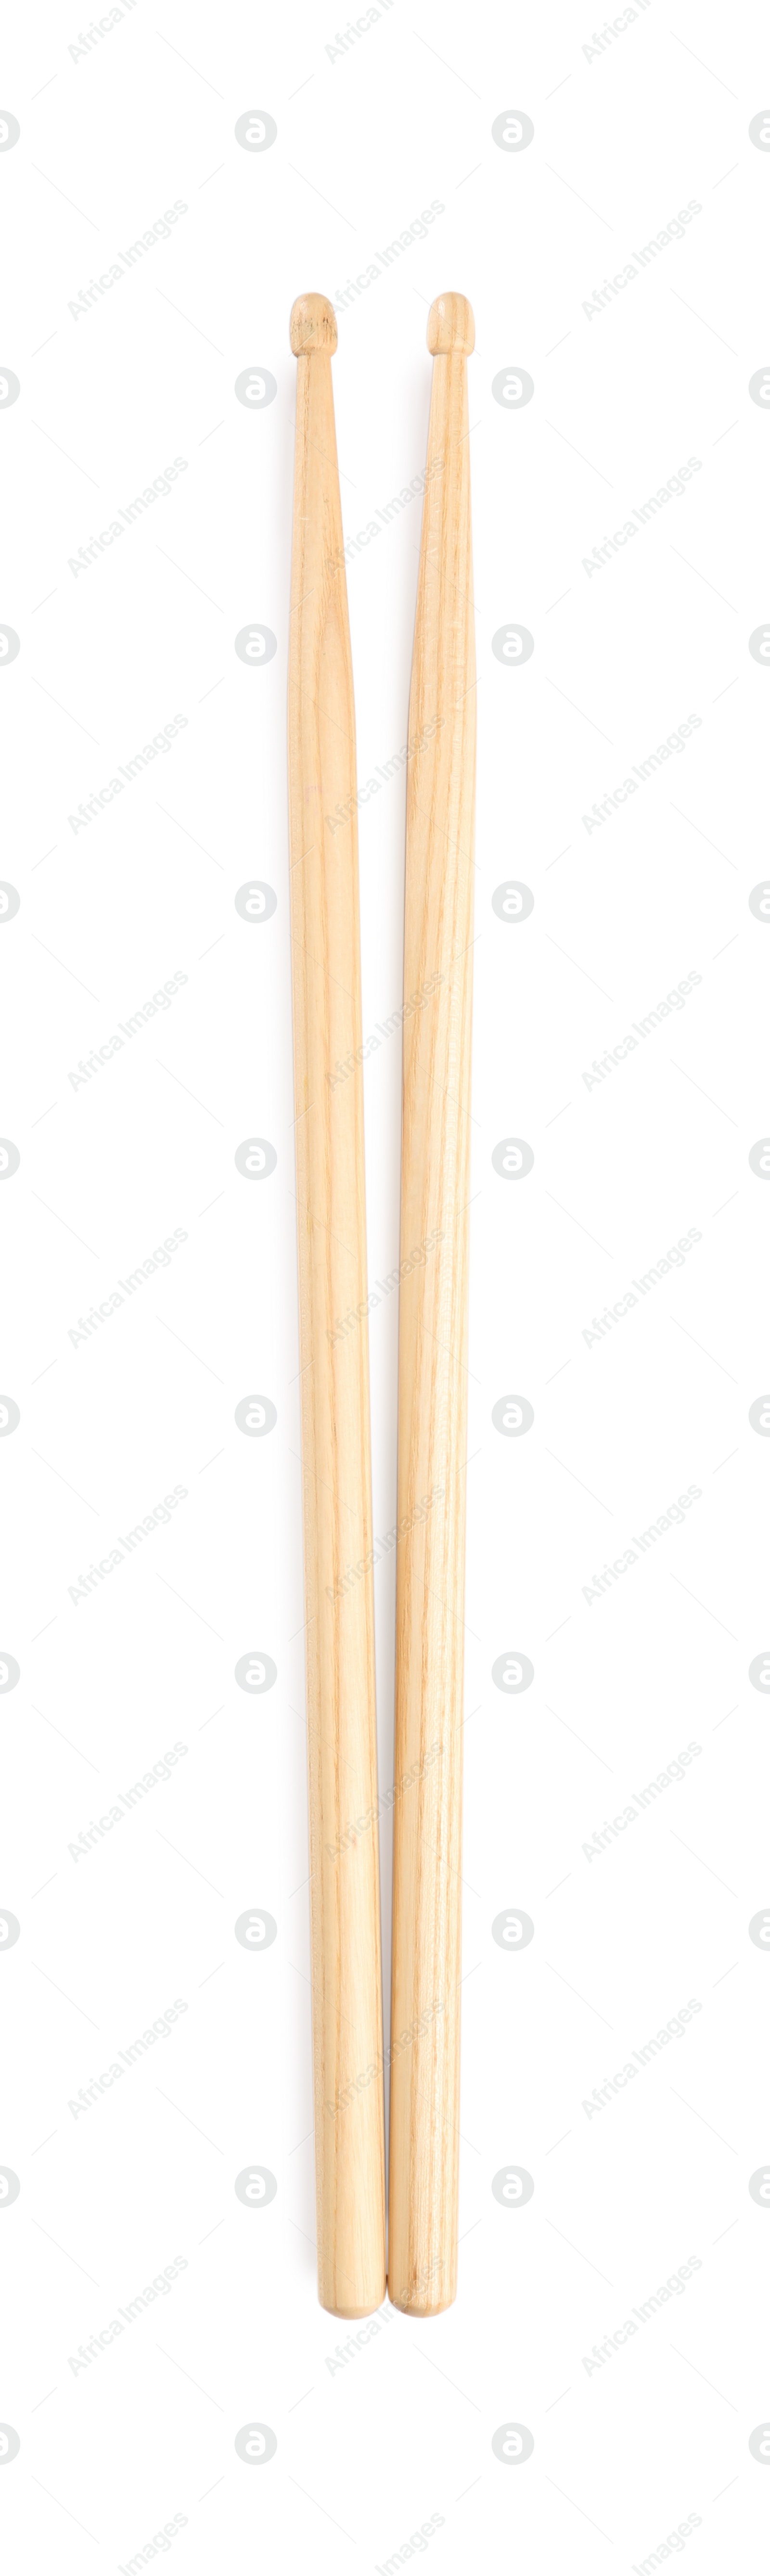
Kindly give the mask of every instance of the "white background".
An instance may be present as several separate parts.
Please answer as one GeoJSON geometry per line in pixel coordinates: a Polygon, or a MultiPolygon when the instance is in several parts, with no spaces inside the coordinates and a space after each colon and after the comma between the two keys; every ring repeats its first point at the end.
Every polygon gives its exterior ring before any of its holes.
{"type": "MultiPolygon", "coordinates": [[[[767,1902],[767,1714],[747,1667],[768,1643],[766,1449],[747,1412],[768,1385],[765,1193],[747,1158],[769,1124],[765,996],[770,932],[747,902],[766,865],[767,676],[747,640],[769,614],[767,420],[747,385],[770,357],[766,303],[769,160],[748,136],[770,88],[761,14],[652,0],[593,53],[589,11],[392,5],[343,48],[319,1],[283,13],[138,2],[76,59],[77,20],[47,5],[5,27],[4,94],[21,136],[0,158],[5,293],[0,356],[22,389],[0,419],[5,525],[0,615],[21,643],[3,672],[3,873],[21,902],[0,924],[5,1039],[0,1124],[22,1159],[3,1187],[3,1384],[21,1419],[3,1446],[3,1648],[21,1667],[0,1715],[5,1817],[0,1902],[21,1927],[3,1959],[3,2161],[22,2186],[0,2213],[5,2282],[0,2417],[21,2439],[0,2480],[8,2568],[125,2566],[178,2513],[178,2568],[382,2567],[435,2515],[431,2565],[612,2570],[639,2563],[694,2513],[687,2564],[760,2568],[768,2489],[748,2436],[770,2413],[766,2320],[767,2215],[747,2186],[767,2154],[765,1961],[747,1926],[767,1902]],[[397,2316],[332,2369],[347,2332],[317,2307],[315,2279],[285,717],[295,382],[287,316],[299,291],[341,292],[436,199],[442,211],[341,313],[334,381],[345,537],[353,539],[424,466],[430,385],[426,311],[443,287],[468,293],[477,319],[469,371],[479,687],[468,1508],[462,2161],[458,2303],[425,2325],[397,2316]],[[701,728],[595,831],[582,819],[694,711],[701,728]],[[185,1757],[80,1859],[68,1847],[178,1740],[185,1757]],[[87,2110],[69,2104],[180,1996],[188,2013],[87,2110]],[[180,711],[174,744],[77,832],[68,819],[180,711]],[[185,215],[78,319],[70,303],[179,198],[185,215]],[[84,2369],[71,2358],[179,2254],[187,2270],[84,2369]],[[178,1483],[187,1497],[87,1595],[69,1589],[178,1483]],[[694,1996],[702,2010],[602,2109],[585,2102],[694,1996]],[[691,1484],[701,1497],[597,1598],[592,1580],[691,1484]],[[692,1741],[698,1757],[594,1858],[590,1839],[692,1741]],[[187,470],[85,570],[71,563],[179,455],[187,470]],[[585,2359],[694,2254],[701,2269],[598,2368],[585,2359]],[[583,306],[693,199],[699,214],[591,319],[583,306]],[[83,1083],[68,1076],[179,970],[188,982],[83,1083]],[[589,1090],[583,1074],[693,971],[702,981],[589,1090]],[[178,1227],[188,1240],[82,1340],[71,1331],[178,1227]],[[585,1331],[691,1228],[702,1240],[596,1340],[585,1331]],[[701,467],[599,571],[585,563],[693,455],[701,467]],[[257,1187],[238,1176],[235,1148],[254,1133],[274,1143],[276,1172],[257,1187]],[[240,1436],[234,1406],[257,1389],[278,1409],[264,1443],[240,1436]],[[491,1406],[513,1389],[535,1408],[526,1439],[497,1436],[491,1406]],[[250,1648],[274,1658],[277,1683],[252,1700],[233,1677],[250,1648]],[[504,1136],[528,1140],[535,1168],[512,1186],[490,1160],[504,1136]],[[235,633],[256,619],[278,638],[263,669],[236,659],[235,633]],[[494,1945],[494,1916],[525,1909],[535,1935],[518,1957],[494,1945]],[[535,1666],[525,1695],[495,1689],[492,1662],[514,1648],[535,1666]],[[490,640],[510,620],[535,637],[526,667],[501,665],[490,640]],[[270,2207],[244,2207],[233,2183],[254,2162],[277,2177],[270,2207]],[[255,2471],[233,2447],[252,2420],[273,2428],[276,2454],[255,2471]],[[237,1917],[269,1910],[278,1936],[260,1956],[235,1941],[237,1917]],[[240,149],[235,119],[258,106],[277,122],[269,150],[240,149]],[[522,153],[497,148],[492,120],[514,106],[535,125],[522,153]],[[254,877],[275,888],[273,917],[247,924],[233,898],[254,877]],[[535,2180],[525,2208],[498,2203],[491,2179],[511,2162],[535,2180]],[[493,376],[523,366],[535,389],[520,412],[493,400],[493,376]],[[246,367],[271,370],[276,399],[250,412],[233,390],[246,367]],[[514,878],[535,896],[527,920],[501,921],[491,895],[514,878]],[[491,2448],[511,2420],[535,2440],[515,2472],[491,2448]]],[[[360,784],[405,744],[421,503],[417,498],[349,562],[360,784]]],[[[404,769],[360,810],[363,1033],[402,1000],[404,769]]],[[[400,1041],[392,1036],[365,1064],[369,1277],[398,1260],[400,1041]]],[[[396,1296],[371,1315],[374,1533],[395,1520],[396,1296]]],[[[380,1789],[393,1779],[394,1557],[376,1571],[380,1789]]],[[[384,1974],[389,1982],[389,1835],[382,1831],[384,1974]]]]}

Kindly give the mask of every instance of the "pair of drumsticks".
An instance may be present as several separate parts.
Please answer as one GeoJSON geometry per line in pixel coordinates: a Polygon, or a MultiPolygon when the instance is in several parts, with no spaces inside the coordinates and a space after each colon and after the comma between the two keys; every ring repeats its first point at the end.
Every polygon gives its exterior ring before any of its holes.
{"type": "MultiPolygon", "coordinates": [[[[331,303],[314,293],[294,304],[290,345],[298,358],[288,728],[311,1894],[317,2260],[320,2303],[339,2317],[365,2316],[382,2302],[386,2291],[384,2119],[355,719],[330,357],[338,332],[331,303]]],[[[459,293],[441,295],[430,308],[428,346],[434,359],[408,732],[404,991],[421,1005],[404,1017],[400,1288],[395,1771],[388,2290],[392,2303],[416,2316],[447,2308],[456,2294],[459,2117],[461,1866],[469,1135],[472,966],[475,690],[466,358],[475,345],[471,305],[459,293]]]]}

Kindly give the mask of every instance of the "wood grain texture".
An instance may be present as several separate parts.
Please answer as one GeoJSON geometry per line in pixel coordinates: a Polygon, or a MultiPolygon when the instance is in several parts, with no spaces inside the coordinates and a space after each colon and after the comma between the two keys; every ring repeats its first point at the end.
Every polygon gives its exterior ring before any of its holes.
{"type": "Polygon", "coordinates": [[[361,1031],[355,719],[331,371],[337,336],[333,310],[323,297],[307,296],[291,309],[291,342],[298,359],[288,718],[291,900],[305,1589],[318,2288],[321,2304],[339,2316],[361,2317],[382,2304],[385,2288],[384,2131],[363,1111],[361,1031]]]}
{"type": "Polygon", "coordinates": [[[391,2302],[415,2315],[434,2315],[456,2296],[460,2014],[461,1850],[469,1170],[475,757],[475,680],[466,355],[474,348],[473,312],[464,297],[446,294],[431,307],[427,337],[434,361],[409,718],[404,993],[431,996],[404,1021],[401,1259],[424,1253],[400,1287],[396,1720],[394,1863],[388,2288],[391,2302]]]}

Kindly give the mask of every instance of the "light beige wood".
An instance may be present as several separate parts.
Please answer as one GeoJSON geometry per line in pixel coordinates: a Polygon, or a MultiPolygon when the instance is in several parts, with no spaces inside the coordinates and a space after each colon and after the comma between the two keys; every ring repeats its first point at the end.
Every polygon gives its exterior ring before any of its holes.
{"type": "Polygon", "coordinates": [[[476,714],[466,357],[474,346],[474,317],[465,297],[446,293],[431,306],[427,340],[434,359],[409,719],[404,990],[432,996],[404,1021],[401,1258],[430,1246],[402,1283],[400,1294],[396,1692],[395,1802],[388,2288],[391,2302],[415,2315],[435,2315],[456,2296],[461,1934],[461,1849],[468,1253],[474,814],[476,714]]]}
{"type": "Polygon", "coordinates": [[[361,1031],[355,718],[331,371],[337,333],[333,308],[321,295],[307,295],[292,307],[290,337],[298,361],[288,711],[290,849],[304,1534],[318,2291],[321,2304],[341,2317],[361,2317],[381,2305],[385,2290],[384,2131],[363,1110],[361,1031]]]}

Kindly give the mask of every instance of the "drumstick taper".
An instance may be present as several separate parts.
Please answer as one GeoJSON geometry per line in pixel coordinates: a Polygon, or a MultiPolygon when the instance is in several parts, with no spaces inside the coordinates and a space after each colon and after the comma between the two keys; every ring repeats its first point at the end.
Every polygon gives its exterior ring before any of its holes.
{"type": "Polygon", "coordinates": [[[288,711],[291,902],[304,1542],[318,2293],[322,2305],[341,2317],[361,2317],[381,2305],[385,2290],[384,2127],[363,1111],[354,701],[331,371],[338,335],[332,306],[322,295],[310,294],[293,303],[290,342],[298,361],[288,711]]]}
{"type": "Polygon", "coordinates": [[[405,914],[404,992],[430,996],[404,1020],[399,1366],[396,1711],[388,2289],[391,2302],[415,2315],[434,2315],[456,2295],[460,2013],[461,1857],[469,1154],[476,715],[466,358],[474,346],[473,310],[463,295],[441,295],[429,310],[428,345],[434,359],[409,718],[405,914]]]}

